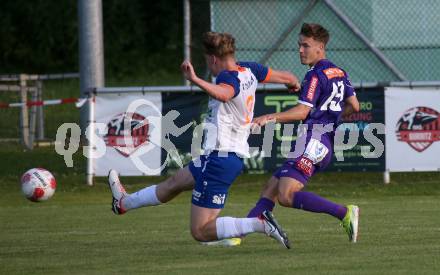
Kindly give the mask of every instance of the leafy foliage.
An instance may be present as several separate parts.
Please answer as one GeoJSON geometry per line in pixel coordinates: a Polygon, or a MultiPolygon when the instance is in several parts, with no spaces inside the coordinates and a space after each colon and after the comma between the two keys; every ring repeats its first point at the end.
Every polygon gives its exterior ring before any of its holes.
{"type": "MultiPolygon", "coordinates": [[[[0,1],[0,65],[0,73],[44,73],[74,71],[78,71],[78,24],[77,1],[52,1],[38,0],[34,1],[17,0],[13,1],[0,1]]],[[[181,61],[182,55],[182,2],[177,0],[169,1],[151,1],[133,0],[129,1],[113,0],[105,0],[103,4],[103,14],[106,72],[108,76],[120,77],[137,73],[147,73],[160,68],[164,70],[176,70],[181,61]]]]}

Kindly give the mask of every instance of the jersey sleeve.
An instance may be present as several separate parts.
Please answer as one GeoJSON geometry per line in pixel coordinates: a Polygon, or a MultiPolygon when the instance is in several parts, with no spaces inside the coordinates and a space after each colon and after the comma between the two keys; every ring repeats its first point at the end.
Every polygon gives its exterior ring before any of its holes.
{"type": "Polygon", "coordinates": [[[242,67],[246,67],[250,69],[252,73],[256,76],[258,82],[265,83],[270,77],[272,69],[261,64],[254,62],[238,62],[238,65],[242,67]]]}
{"type": "Polygon", "coordinates": [[[309,71],[306,75],[303,81],[301,86],[301,90],[299,96],[298,103],[314,108],[319,97],[320,91],[320,80],[317,73],[313,71],[309,71]]]}
{"type": "Polygon", "coordinates": [[[217,76],[216,80],[216,84],[219,85],[225,85],[230,87],[233,88],[234,92],[234,97],[238,95],[240,91],[240,84],[238,79],[236,75],[227,71],[223,71],[217,76]]]}
{"type": "Polygon", "coordinates": [[[345,98],[352,97],[350,96],[356,95],[356,93],[353,86],[352,87],[351,81],[350,81],[347,73],[345,71],[345,78],[344,80],[346,89],[345,90],[345,98]]]}

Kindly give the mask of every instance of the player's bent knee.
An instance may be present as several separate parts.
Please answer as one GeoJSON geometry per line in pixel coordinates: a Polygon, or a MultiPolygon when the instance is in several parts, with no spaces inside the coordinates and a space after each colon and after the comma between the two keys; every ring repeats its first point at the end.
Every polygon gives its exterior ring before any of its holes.
{"type": "Polygon", "coordinates": [[[294,199],[294,194],[297,192],[301,191],[304,186],[302,183],[296,180],[283,178],[279,185],[278,194],[278,201],[280,205],[287,207],[292,207],[294,199]]]}
{"type": "Polygon", "coordinates": [[[278,200],[279,204],[285,207],[291,207],[293,202],[293,192],[283,192],[278,194],[278,200]]]}
{"type": "Polygon", "coordinates": [[[295,193],[301,191],[302,187],[303,186],[292,186],[292,188],[281,190],[279,190],[278,199],[279,204],[285,207],[292,207],[294,199],[295,193]]]}

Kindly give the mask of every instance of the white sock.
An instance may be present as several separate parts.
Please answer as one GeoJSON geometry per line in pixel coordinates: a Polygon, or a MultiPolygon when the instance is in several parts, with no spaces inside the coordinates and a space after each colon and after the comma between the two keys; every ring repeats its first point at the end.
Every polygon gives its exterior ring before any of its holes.
{"type": "Polygon", "coordinates": [[[216,224],[217,238],[222,239],[236,237],[240,237],[246,235],[250,233],[257,232],[264,233],[264,224],[261,219],[257,218],[241,218],[225,217],[221,217],[216,219],[216,224]]]}
{"type": "Polygon", "coordinates": [[[156,189],[157,185],[154,185],[147,187],[129,195],[125,197],[124,198],[121,203],[124,210],[128,210],[145,206],[152,206],[161,204],[161,203],[157,197],[156,193],[156,189]]]}

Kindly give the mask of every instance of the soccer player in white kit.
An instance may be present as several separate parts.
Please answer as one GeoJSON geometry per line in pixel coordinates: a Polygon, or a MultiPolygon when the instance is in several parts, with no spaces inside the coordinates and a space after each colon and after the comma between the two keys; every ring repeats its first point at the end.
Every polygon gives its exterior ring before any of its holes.
{"type": "Polygon", "coordinates": [[[173,176],[158,184],[147,187],[131,194],[126,193],[115,170],[109,171],[109,185],[113,194],[112,209],[115,214],[122,214],[127,211],[141,207],[158,205],[169,201],[183,191],[193,189],[191,212],[191,234],[197,241],[206,242],[244,236],[255,232],[264,233],[280,242],[284,247],[289,248],[289,242],[287,236],[275,220],[270,211],[265,211],[259,217],[247,218],[219,217],[219,213],[225,204],[230,186],[243,169],[243,157],[249,157],[249,146],[247,141],[254,112],[255,94],[258,82],[284,83],[289,89],[297,91],[300,87],[298,80],[294,75],[289,72],[275,70],[253,62],[237,62],[235,58],[235,40],[230,34],[209,32],[204,34],[203,43],[207,65],[211,72],[216,78],[216,83],[210,83],[200,78],[195,74],[192,64],[188,61],[182,62],[181,69],[186,79],[198,86],[210,96],[208,106],[209,112],[205,122],[204,154],[179,171],[173,176]]]}

